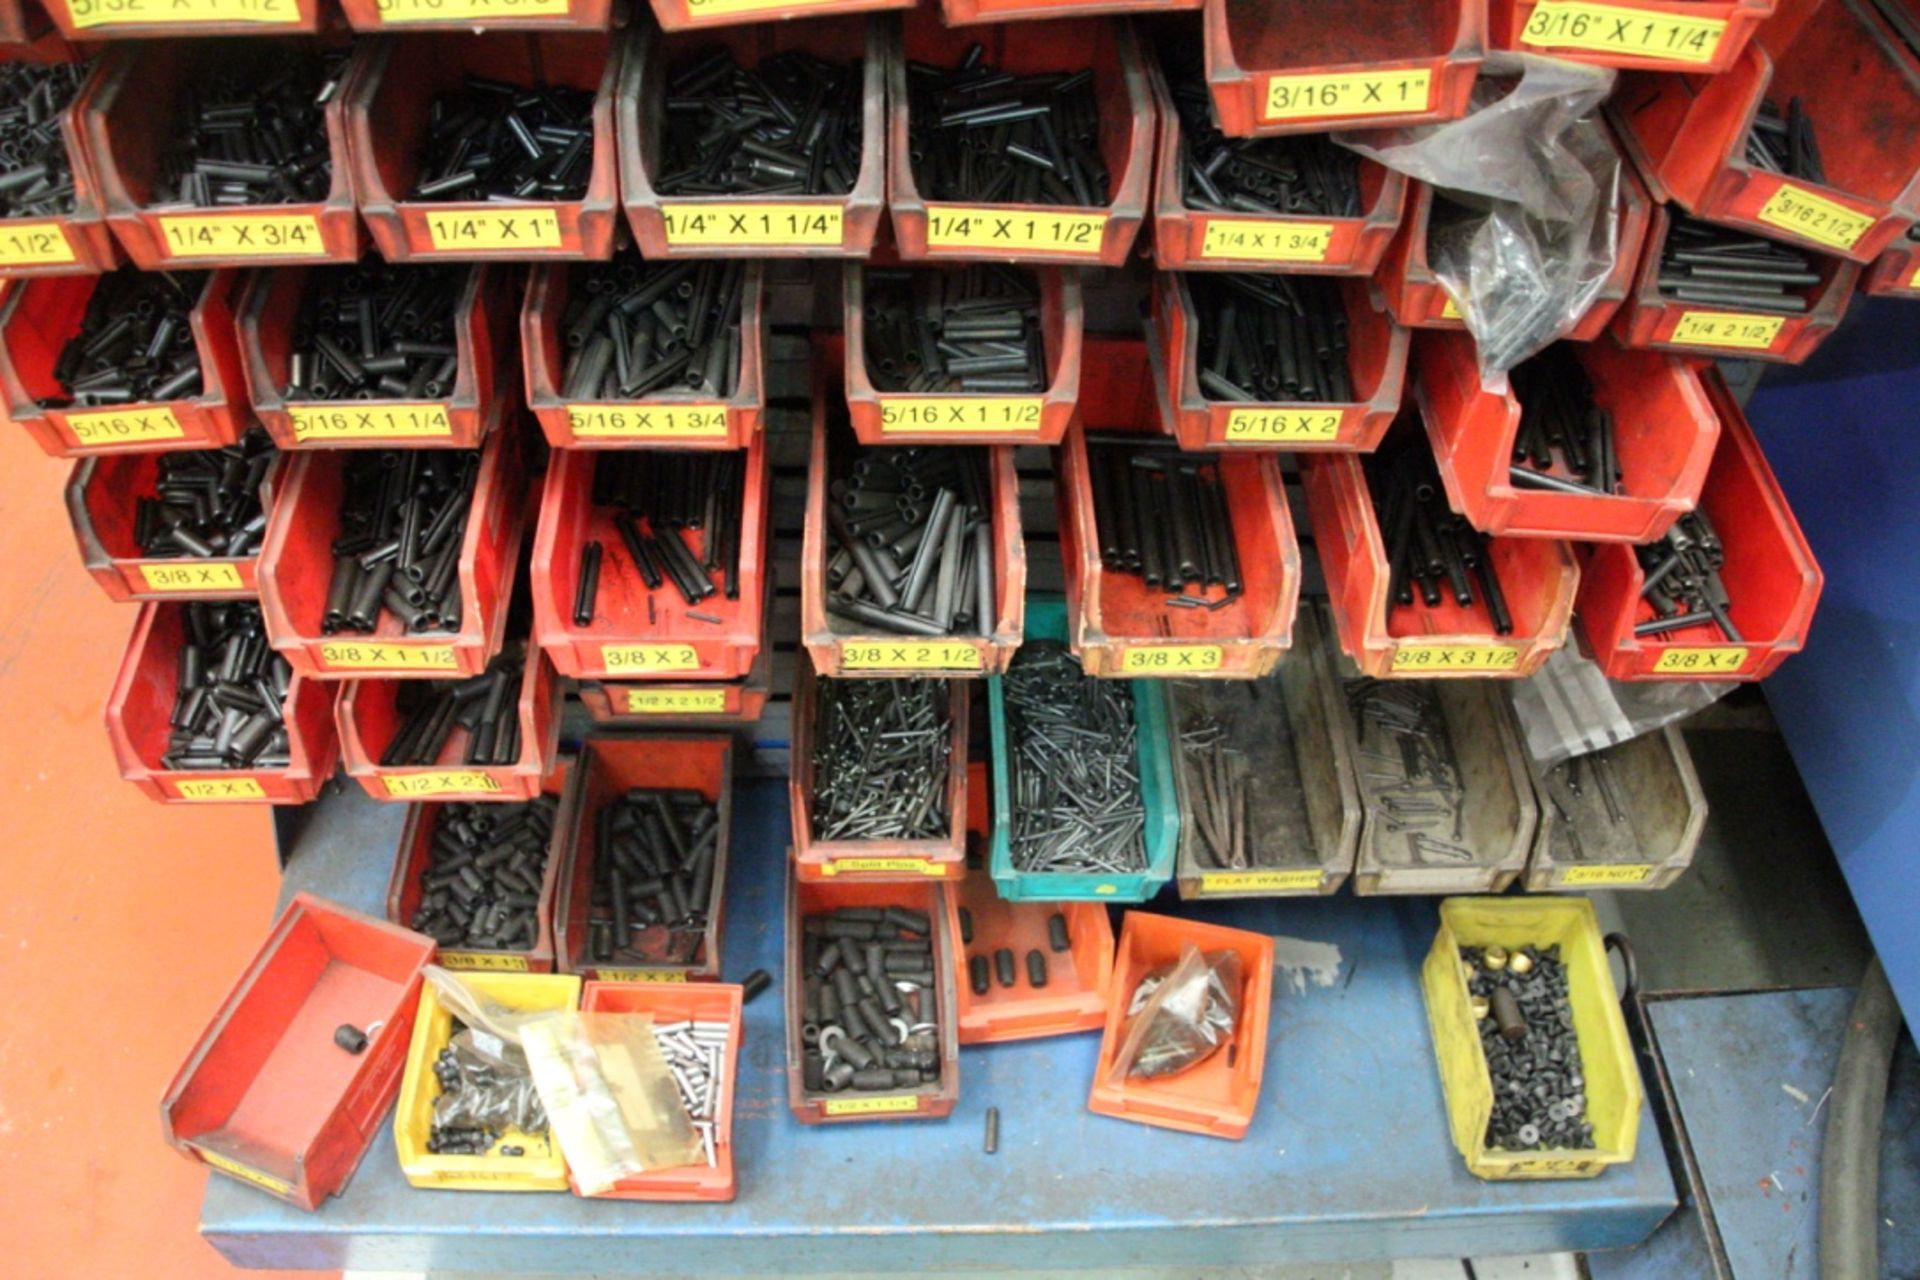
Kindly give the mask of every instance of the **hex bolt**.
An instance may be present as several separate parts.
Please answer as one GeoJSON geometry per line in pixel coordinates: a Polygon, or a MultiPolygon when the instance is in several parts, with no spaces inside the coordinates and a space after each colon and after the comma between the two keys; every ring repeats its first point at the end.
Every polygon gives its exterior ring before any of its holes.
{"type": "MultiPolygon", "coordinates": [[[[933,679],[819,681],[815,687],[812,798],[808,816],[815,841],[934,840],[949,834],[952,824],[948,792],[952,748],[951,696],[948,681],[933,679]]],[[[923,917],[917,926],[923,936],[927,926],[923,917]]]]}
{"type": "Polygon", "coordinates": [[[190,315],[206,291],[210,272],[198,271],[144,273],[129,265],[97,278],[73,335],[62,347],[51,372],[60,392],[37,399],[41,408],[84,408],[195,399],[203,392],[203,371],[190,315]]]}
{"type": "Polygon", "coordinates": [[[1111,203],[1110,175],[1099,145],[1100,106],[1091,70],[1025,75],[1004,72],[985,59],[981,45],[973,43],[952,68],[911,61],[908,65],[908,147],[915,183],[924,199],[1092,207],[1111,203]]]}
{"type": "Polygon", "coordinates": [[[480,466],[477,451],[425,450],[356,451],[344,467],[338,532],[332,544],[334,567],[321,629],[326,633],[376,633],[386,612],[391,612],[403,630],[414,633],[456,631],[464,614],[458,563],[480,466]]]}
{"type": "Polygon", "coordinates": [[[513,84],[469,75],[458,88],[439,94],[430,105],[416,168],[418,176],[410,198],[419,201],[577,201],[585,196],[592,173],[595,144],[592,115],[595,93],[553,83],[513,84]]]}
{"type": "Polygon", "coordinates": [[[687,609],[718,596],[737,601],[740,591],[740,553],[745,483],[746,451],[648,450],[605,450],[595,457],[591,495],[594,506],[614,508],[610,519],[626,553],[627,570],[615,565],[614,571],[622,580],[622,594],[645,595],[651,618],[653,594],[669,581],[687,609]]]}
{"type": "Polygon", "coordinates": [[[259,605],[249,600],[217,603],[197,602],[164,607],[183,610],[183,641],[179,654],[170,729],[160,768],[171,771],[282,770],[291,764],[289,735],[284,723],[284,705],[293,679],[290,663],[269,647],[259,605]]]}
{"type": "Polygon", "coordinates": [[[484,674],[457,680],[410,680],[401,682],[394,704],[403,719],[379,758],[381,767],[416,767],[456,762],[472,765],[509,765],[519,761],[522,745],[519,706],[526,655],[526,641],[514,641],[490,661],[484,674]]]}
{"type": "Polygon", "coordinates": [[[215,208],[325,201],[333,182],[332,153],[325,118],[326,105],[337,93],[351,48],[321,49],[296,41],[227,41],[218,42],[182,80],[182,101],[174,117],[178,122],[160,154],[152,202],[159,206],[215,208]]]}
{"type": "Polygon", "coordinates": [[[549,855],[557,798],[548,793],[525,803],[448,803],[423,805],[423,820],[431,823],[430,852],[419,878],[420,897],[409,922],[411,927],[435,938],[441,947],[523,952],[538,944],[540,932],[538,905],[549,855]]]}
{"type": "Polygon", "coordinates": [[[844,907],[806,915],[802,921],[802,968],[805,975],[800,1041],[816,1043],[822,1052],[821,1091],[874,1091],[919,1087],[939,1080],[940,1053],[933,945],[926,913],[897,907],[883,909],[844,907]],[[912,972],[888,969],[880,984],[873,981],[868,955],[913,957],[921,966],[912,972]],[[884,1013],[877,992],[890,989],[901,1006],[899,1014],[884,1013]]]}
{"type": "Polygon", "coordinates": [[[336,1045],[350,1054],[357,1055],[363,1052],[369,1043],[369,1038],[365,1032],[350,1024],[340,1024],[334,1031],[333,1040],[336,1045]]]}
{"type": "Polygon", "coordinates": [[[76,186],[60,120],[91,73],[95,62],[91,58],[67,62],[36,63],[23,61],[0,64],[0,154],[9,161],[0,177],[0,219],[57,216],[73,212],[76,186]]]}
{"type": "Polygon", "coordinates": [[[661,160],[651,183],[662,196],[771,195],[841,195],[851,190],[860,170],[863,126],[861,61],[831,61],[800,50],[780,51],[743,67],[732,49],[716,44],[673,68],[667,81],[661,130],[661,160]]]}
{"type": "Polygon", "coordinates": [[[607,953],[589,957],[599,963],[694,966],[707,963],[707,933],[718,853],[719,813],[713,802],[696,790],[636,788],[614,795],[593,815],[590,918],[608,922],[607,953]]]}

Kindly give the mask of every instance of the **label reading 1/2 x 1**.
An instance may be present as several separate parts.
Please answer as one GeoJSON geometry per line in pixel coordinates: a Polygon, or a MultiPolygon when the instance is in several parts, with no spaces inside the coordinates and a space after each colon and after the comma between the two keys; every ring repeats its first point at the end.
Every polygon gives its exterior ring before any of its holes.
{"type": "Polygon", "coordinates": [[[569,13],[570,0],[378,0],[377,9],[381,22],[398,24],[485,19],[514,19],[564,17],[569,13]]]}
{"type": "Polygon", "coordinates": [[[0,222],[0,268],[73,263],[77,261],[77,255],[62,226],[54,222],[0,222]]]}
{"type": "Polygon", "coordinates": [[[327,253],[316,216],[276,214],[272,215],[238,215],[221,217],[172,215],[159,218],[163,244],[169,258],[198,258],[236,256],[261,257],[321,257],[327,253]]]}
{"type": "Polygon", "coordinates": [[[1501,644],[1434,643],[1403,642],[1395,649],[1390,668],[1395,672],[1465,672],[1496,673],[1511,672],[1517,669],[1520,653],[1518,646],[1501,644]]]}
{"type": "Polygon", "coordinates": [[[208,1165],[278,1195],[287,1196],[292,1193],[292,1186],[288,1181],[269,1175],[222,1155],[200,1148],[195,1148],[208,1165]]]}
{"type": "Polygon", "coordinates": [[[844,643],[840,648],[841,668],[851,670],[983,670],[984,661],[981,646],[969,642],[928,640],[844,643]]]}
{"type": "Polygon", "coordinates": [[[1088,257],[1099,256],[1109,215],[995,210],[989,208],[931,204],[927,208],[927,243],[929,249],[974,249],[992,251],[1046,252],[1088,257]]]}
{"type": "Polygon", "coordinates": [[[320,665],[328,670],[383,671],[401,672],[416,671],[455,671],[458,664],[451,644],[420,645],[368,640],[322,642],[320,649],[320,665]]]}
{"type": "Polygon", "coordinates": [[[1568,867],[1561,876],[1560,883],[1564,885],[1589,885],[1608,884],[1619,885],[1644,883],[1655,873],[1655,867],[1643,864],[1624,865],[1596,865],[1568,867]]]}
{"type": "Polygon", "coordinates": [[[1179,675],[1219,671],[1224,655],[1221,645],[1161,645],[1149,647],[1129,648],[1122,653],[1121,669],[1124,674],[1179,675]]]}
{"type": "Polygon", "coordinates": [[[698,653],[692,644],[662,644],[602,645],[602,664],[609,674],[631,674],[648,672],[696,670],[700,665],[698,653]]]}
{"type": "Polygon", "coordinates": [[[1331,224],[1269,221],[1232,221],[1214,219],[1207,222],[1200,253],[1201,259],[1249,259],[1265,261],[1325,262],[1331,249],[1334,228],[1331,224]]]}
{"type": "Polygon", "coordinates": [[[1873,225],[1876,219],[1793,184],[1782,182],[1756,213],[1760,221],[1821,244],[1843,251],[1849,251],[1873,225]]]}
{"type": "Polygon", "coordinates": [[[295,0],[69,0],[68,6],[73,26],[80,29],[112,25],[183,24],[222,22],[247,22],[265,25],[298,23],[300,17],[295,0]]]}
{"type": "Polygon", "coordinates": [[[674,689],[658,690],[629,688],[622,691],[624,713],[641,715],[693,715],[725,713],[728,709],[729,690],[723,689],[674,689]]]}
{"type": "Polygon", "coordinates": [[[105,411],[64,414],[65,425],[79,445],[87,447],[142,441],[185,438],[184,428],[170,408],[158,406],[118,411],[105,411]]]}
{"type": "Polygon", "coordinates": [[[1273,76],[1267,80],[1263,118],[1268,121],[1333,117],[1393,115],[1423,112],[1431,108],[1433,72],[1430,68],[1402,70],[1312,75],[1273,76]]]}
{"type": "MultiPolygon", "coordinates": [[[[844,236],[844,209],[837,204],[825,207],[796,204],[728,204],[724,207],[668,202],[661,206],[669,246],[774,247],[841,246],[844,236]]],[[[697,15],[701,10],[690,4],[690,11],[697,15]]]]}
{"type": "Polygon", "coordinates": [[[410,798],[463,793],[499,793],[502,789],[497,779],[482,770],[437,770],[429,772],[383,776],[382,780],[390,798],[410,798]]]}
{"type": "Polygon", "coordinates": [[[219,779],[185,780],[172,783],[174,791],[182,800],[197,801],[253,800],[265,799],[265,792],[258,780],[246,777],[219,779]]]}
{"type": "Polygon", "coordinates": [[[1222,872],[1204,872],[1201,876],[1201,889],[1203,893],[1215,893],[1257,891],[1286,892],[1310,891],[1319,889],[1323,879],[1323,872],[1316,868],[1284,870],[1257,870],[1222,872]]]}
{"type": "Polygon", "coordinates": [[[906,1095],[862,1098],[842,1098],[828,1099],[823,1102],[824,1113],[829,1116],[839,1116],[917,1112],[920,1108],[920,1101],[916,1096],[906,1095]]]}
{"type": "Polygon", "coordinates": [[[593,404],[569,404],[566,409],[572,434],[580,438],[723,439],[727,433],[727,410],[723,404],[660,405],[656,406],[593,404]]]}
{"type": "Polygon", "coordinates": [[[563,245],[558,213],[552,206],[501,210],[465,210],[426,214],[426,219],[432,249],[437,252],[502,251],[510,252],[531,249],[560,249],[563,245]]]}
{"type": "Polygon", "coordinates": [[[529,972],[529,959],[524,955],[443,949],[438,952],[438,963],[447,968],[454,969],[508,972],[529,972]]]}
{"type": "Polygon", "coordinates": [[[1624,55],[1689,65],[1704,65],[1714,59],[1728,26],[1724,20],[1571,0],[1541,0],[1521,32],[1521,42],[1530,47],[1548,49],[1571,49],[1624,55]]]}
{"type": "Polygon", "coordinates": [[[1043,400],[1038,396],[988,397],[963,398],[885,397],[880,398],[882,433],[1038,433],[1043,415],[1043,400]]]}
{"type": "Polygon", "coordinates": [[[139,568],[146,590],[165,593],[210,591],[245,590],[245,584],[238,566],[232,563],[167,562],[163,563],[142,563],[139,568]]]}
{"type": "Polygon", "coordinates": [[[1754,350],[1768,350],[1778,337],[1786,317],[1741,313],[1702,311],[1687,311],[1682,314],[1668,340],[1672,343],[1754,350]]]}
{"type": "Polygon", "coordinates": [[[352,406],[288,406],[296,441],[303,444],[311,441],[404,438],[447,438],[453,434],[446,406],[436,401],[364,407],[352,406]]]}
{"type": "Polygon", "coordinates": [[[832,876],[843,874],[913,874],[936,877],[942,874],[941,866],[925,858],[870,856],[854,856],[827,860],[819,867],[823,875],[832,876]]]}
{"type": "Polygon", "coordinates": [[[1228,413],[1224,437],[1226,443],[1325,443],[1337,440],[1346,415],[1338,410],[1235,409],[1228,413]]]}
{"type": "Polygon", "coordinates": [[[689,980],[685,971],[669,970],[614,968],[594,966],[598,981],[613,982],[667,983],[684,983],[689,980]]]}
{"type": "Polygon", "coordinates": [[[1723,675],[1741,671],[1747,660],[1751,650],[1737,646],[1674,646],[1664,650],[1654,664],[1653,671],[1657,673],[1686,673],[1702,675],[1723,675]]]}

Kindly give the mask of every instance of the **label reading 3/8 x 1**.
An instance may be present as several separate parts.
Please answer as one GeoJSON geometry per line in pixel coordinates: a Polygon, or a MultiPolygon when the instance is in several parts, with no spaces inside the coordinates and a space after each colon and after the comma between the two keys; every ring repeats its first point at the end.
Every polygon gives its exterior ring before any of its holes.
{"type": "Polygon", "coordinates": [[[1096,258],[1101,251],[1108,214],[1043,213],[1023,210],[1007,211],[965,206],[929,205],[927,209],[927,242],[929,249],[982,249],[996,251],[1049,252],[1096,258]]]}
{"type": "Polygon", "coordinates": [[[1727,28],[1725,20],[1572,0],[1541,0],[1521,33],[1521,43],[1534,48],[1570,49],[1617,54],[1696,66],[1712,62],[1727,28]]]}
{"type": "Polygon", "coordinates": [[[1232,221],[1213,219],[1207,223],[1200,254],[1201,259],[1248,259],[1268,261],[1325,262],[1331,247],[1334,228],[1331,224],[1269,221],[1232,221]]]}
{"type": "Polygon", "coordinates": [[[1202,872],[1201,889],[1203,893],[1251,892],[1296,892],[1317,890],[1322,882],[1324,873],[1318,868],[1305,869],[1202,872]]]}
{"type": "Polygon", "coordinates": [[[549,207],[505,210],[463,210],[425,215],[432,249],[437,252],[506,251],[562,248],[563,242],[557,210],[549,207]]]}
{"type": "Polygon", "coordinates": [[[739,247],[754,246],[800,247],[813,246],[840,247],[844,236],[844,210],[840,206],[820,207],[797,204],[728,204],[725,208],[670,202],[661,206],[669,246],[739,247]]]}
{"type": "Polygon", "coordinates": [[[229,562],[196,563],[190,562],[166,562],[162,563],[142,563],[139,568],[146,590],[165,593],[242,590],[246,587],[237,565],[229,562]]]}
{"type": "Polygon", "coordinates": [[[982,670],[984,661],[980,645],[966,642],[930,640],[844,643],[840,648],[841,666],[849,670],[982,670]]]}
{"type": "Polygon", "coordinates": [[[880,400],[882,433],[992,432],[997,433],[1039,432],[1042,421],[1043,403],[1041,397],[974,397],[964,398],[884,397],[880,400]]]}
{"type": "Polygon", "coordinates": [[[169,258],[197,258],[236,256],[259,257],[321,257],[327,252],[316,217],[309,214],[212,216],[167,215],[159,218],[163,244],[169,258]]]}
{"type": "Polygon", "coordinates": [[[1269,121],[1331,117],[1394,115],[1423,112],[1431,108],[1433,72],[1429,67],[1409,70],[1305,75],[1272,76],[1267,82],[1263,118],[1269,121]]]}
{"type": "Polygon", "coordinates": [[[1518,646],[1497,644],[1435,643],[1403,642],[1396,649],[1391,660],[1391,671],[1398,672],[1470,672],[1493,673],[1511,672],[1517,669],[1520,652],[1518,646]]]}

